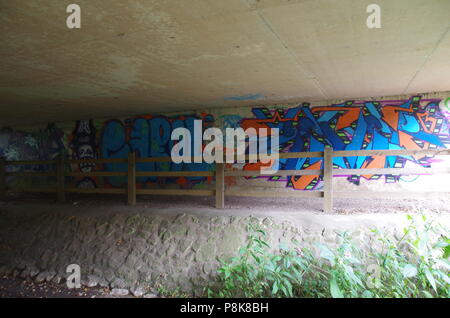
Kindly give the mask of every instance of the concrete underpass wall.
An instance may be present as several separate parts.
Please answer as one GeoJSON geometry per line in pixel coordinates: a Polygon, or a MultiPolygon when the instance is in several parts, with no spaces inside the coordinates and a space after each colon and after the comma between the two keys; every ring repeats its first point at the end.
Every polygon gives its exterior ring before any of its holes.
{"type": "MultiPolygon", "coordinates": [[[[0,274],[6,273],[24,277],[32,277],[37,280],[63,281],[67,277],[66,268],[69,264],[81,265],[82,284],[92,286],[97,284],[114,288],[126,288],[137,294],[150,290],[159,284],[170,290],[179,287],[183,292],[201,295],[202,287],[215,277],[219,258],[226,258],[237,254],[238,248],[244,244],[248,235],[247,226],[252,220],[264,228],[274,249],[278,249],[280,243],[295,244],[299,247],[312,247],[317,241],[332,245],[337,243],[337,230],[346,230],[352,232],[355,241],[367,250],[377,244],[369,230],[375,227],[399,236],[403,234],[400,230],[407,222],[405,214],[378,215],[322,215],[313,213],[291,214],[274,213],[270,215],[262,214],[251,216],[241,211],[230,211],[226,214],[203,211],[195,213],[172,212],[163,214],[153,210],[140,211],[135,208],[122,208],[119,212],[112,209],[101,209],[94,207],[80,209],[71,205],[21,204],[3,204],[0,208],[0,274]]],[[[441,214],[439,221],[450,226],[450,217],[441,214]]]]}
{"type": "MultiPolygon", "coordinates": [[[[173,144],[170,140],[171,131],[178,127],[186,127],[193,132],[193,122],[197,119],[203,120],[203,130],[209,127],[230,128],[279,128],[281,150],[286,152],[307,151],[322,151],[327,144],[338,150],[381,149],[413,149],[448,148],[450,144],[449,129],[448,94],[437,94],[417,96],[406,96],[368,99],[357,101],[316,102],[311,104],[283,105],[209,109],[177,114],[147,115],[99,120],[83,119],[75,122],[55,123],[40,127],[25,127],[3,128],[0,133],[0,155],[10,160],[52,159],[62,152],[68,158],[80,159],[99,158],[125,158],[130,151],[136,151],[138,156],[147,157],[169,156],[173,144]]],[[[414,190],[450,190],[450,184],[444,181],[449,175],[423,176],[370,176],[343,176],[334,180],[342,190],[389,188],[404,188],[414,190]]],[[[334,165],[344,168],[377,168],[431,166],[438,168],[449,164],[449,158],[409,157],[387,157],[334,158],[334,165]]],[[[320,177],[312,176],[294,177],[270,177],[251,179],[240,177],[226,177],[227,185],[240,187],[287,188],[295,190],[309,190],[320,189],[323,183],[320,177]]],[[[137,186],[143,188],[167,187],[200,188],[209,186],[214,179],[205,177],[173,178],[139,177],[137,186]]],[[[127,183],[124,177],[86,177],[67,179],[73,186],[86,188],[99,187],[122,187],[127,183]]],[[[143,163],[138,165],[138,170],[211,170],[214,166],[206,164],[143,163]]],[[[318,169],[322,165],[321,158],[303,159],[287,159],[281,162],[281,169],[318,169]]],[[[93,165],[71,165],[70,170],[87,172],[96,170],[123,171],[127,168],[125,164],[115,164],[93,165]]],[[[8,178],[8,184],[18,187],[54,182],[53,178],[8,178]]],[[[253,164],[236,164],[228,167],[236,169],[255,169],[253,164]]],[[[45,170],[51,167],[31,166],[14,169],[45,170]]]]}

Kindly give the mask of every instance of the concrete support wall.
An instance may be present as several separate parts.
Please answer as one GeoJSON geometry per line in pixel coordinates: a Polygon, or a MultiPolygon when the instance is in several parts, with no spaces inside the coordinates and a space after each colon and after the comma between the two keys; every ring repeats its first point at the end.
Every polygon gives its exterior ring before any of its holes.
{"type": "MultiPolygon", "coordinates": [[[[127,118],[100,120],[85,119],[70,123],[50,124],[46,127],[3,128],[0,133],[0,155],[8,160],[29,159],[52,159],[62,152],[69,158],[80,159],[103,158],[124,158],[132,151],[137,151],[137,156],[148,157],[170,156],[170,150],[173,144],[170,138],[172,130],[178,127],[186,127],[193,133],[193,121],[200,118],[203,122],[203,130],[209,127],[230,128],[280,128],[280,149],[285,152],[322,151],[326,145],[331,145],[335,150],[386,149],[412,149],[445,148],[450,147],[449,126],[449,101],[444,93],[420,96],[382,98],[365,100],[292,105],[277,105],[270,107],[247,107],[204,110],[185,114],[145,115],[127,118]]],[[[441,191],[445,185],[441,176],[392,176],[366,175],[362,176],[342,176],[337,182],[344,188],[352,188],[356,186],[371,187],[416,187],[438,187],[441,191]]],[[[429,166],[437,167],[450,164],[439,157],[364,157],[334,158],[334,165],[343,168],[383,168],[429,166]]],[[[311,176],[294,177],[271,177],[254,179],[227,177],[227,185],[280,188],[287,187],[296,190],[312,190],[321,188],[323,184],[321,177],[311,176]]],[[[157,187],[163,184],[169,187],[204,187],[212,182],[212,178],[196,177],[164,178],[140,177],[138,187],[157,187]]],[[[118,177],[96,178],[86,177],[70,180],[75,186],[88,188],[97,187],[122,187],[126,182],[125,178],[118,177]]],[[[206,164],[143,163],[138,165],[138,170],[211,170],[213,166],[206,164]]],[[[281,160],[281,169],[318,169],[323,166],[322,158],[281,160]]],[[[71,170],[88,172],[96,170],[123,171],[127,168],[125,164],[109,164],[101,165],[84,164],[77,166],[71,166],[71,170]]],[[[9,183],[18,186],[31,182],[42,184],[42,180],[9,179],[9,183]]],[[[237,169],[256,169],[254,164],[241,164],[230,167],[237,169]]],[[[46,169],[50,167],[24,167],[29,170],[46,169]]],[[[50,178],[44,182],[54,182],[50,178]]]]}

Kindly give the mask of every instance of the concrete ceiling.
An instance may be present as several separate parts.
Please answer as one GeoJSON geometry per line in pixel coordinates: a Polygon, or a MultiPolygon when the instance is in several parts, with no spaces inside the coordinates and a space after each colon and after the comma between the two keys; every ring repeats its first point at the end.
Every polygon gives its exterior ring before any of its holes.
{"type": "Polygon", "coordinates": [[[450,90],[450,0],[158,0],[0,0],[0,125],[12,125],[86,118],[93,118],[233,106],[284,103],[446,91],[450,90]],[[367,29],[366,6],[375,2],[382,8],[382,29],[367,29]],[[68,29],[66,25],[66,6],[75,2],[81,6],[81,29],[68,29]]]}

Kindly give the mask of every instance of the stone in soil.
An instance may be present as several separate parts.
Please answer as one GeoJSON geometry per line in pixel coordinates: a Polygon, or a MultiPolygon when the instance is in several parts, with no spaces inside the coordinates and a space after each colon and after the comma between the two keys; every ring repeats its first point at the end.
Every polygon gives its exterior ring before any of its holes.
{"type": "Polygon", "coordinates": [[[123,289],[115,288],[111,290],[110,295],[113,296],[126,296],[130,293],[129,292],[127,289],[123,289]]]}

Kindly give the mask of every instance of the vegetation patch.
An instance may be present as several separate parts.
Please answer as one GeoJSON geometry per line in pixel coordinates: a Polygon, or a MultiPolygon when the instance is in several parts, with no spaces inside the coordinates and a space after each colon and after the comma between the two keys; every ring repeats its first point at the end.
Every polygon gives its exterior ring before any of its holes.
{"type": "Polygon", "coordinates": [[[409,224],[404,228],[402,237],[396,238],[377,230],[372,230],[378,241],[377,247],[367,251],[352,242],[350,232],[338,232],[339,242],[337,248],[317,243],[315,248],[308,248],[293,244],[280,244],[278,252],[272,252],[272,248],[267,242],[267,234],[258,223],[250,223],[247,244],[240,248],[237,256],[221,261],[216,280],[204,289],[208,297],[373,297],[377,298],[386,297],[400,298],[405,297],[450,297],[449,259],[450,253],[450,234],[448,230],[423,216],[417,217],[408,216],[409,224]]]}

